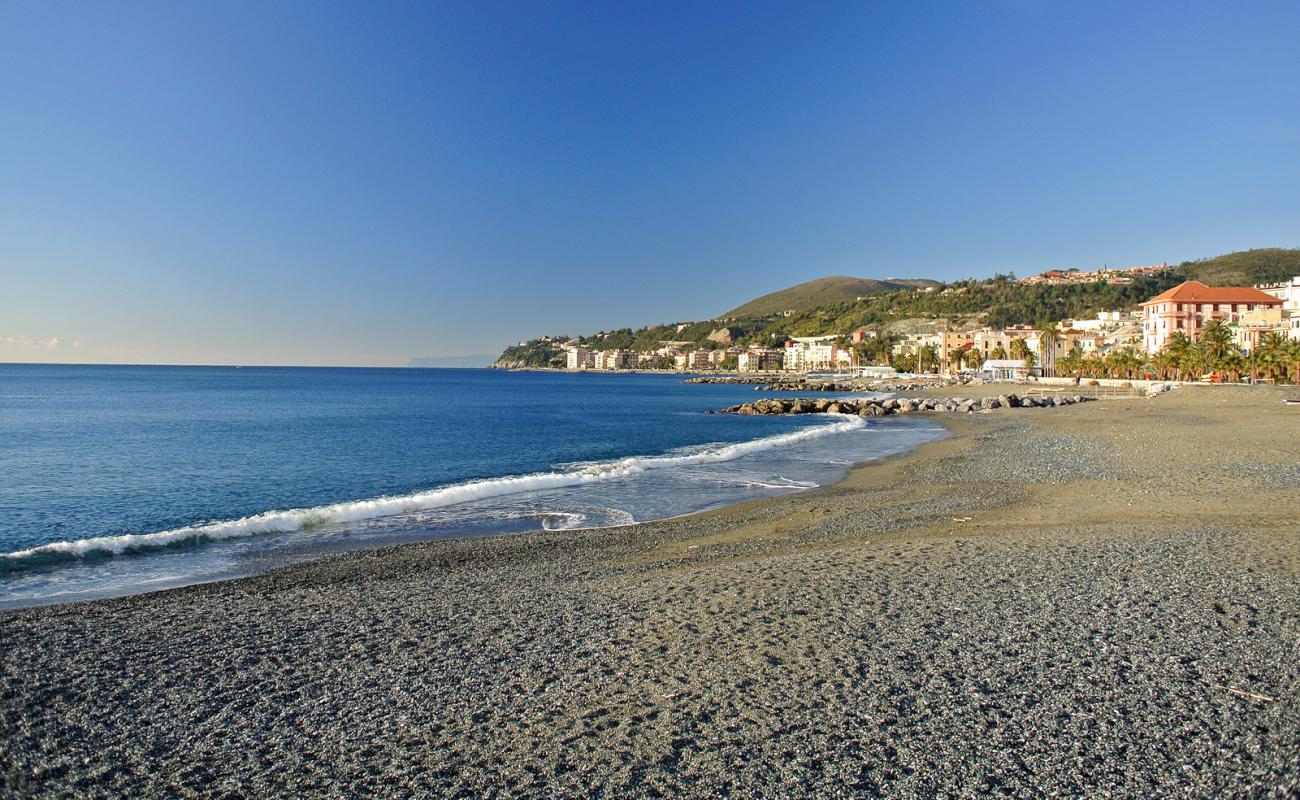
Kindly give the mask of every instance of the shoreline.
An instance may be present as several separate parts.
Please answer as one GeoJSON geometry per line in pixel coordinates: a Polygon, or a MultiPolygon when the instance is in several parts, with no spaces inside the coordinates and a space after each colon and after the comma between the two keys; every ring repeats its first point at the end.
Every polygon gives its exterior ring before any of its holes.
{"type": "Polygon", "coordinates": [[[1276,390],[1186,388],[1156,398],[1103,401],[1045,413],[1020,409],[943,419],[951,435],[851,469],[838,484],[624,528],[403,544],[301,563],[252,577],[120,598],[0,612],[0,665],[12,679],[0,712],[9,723],[0,775],[14,793],[47,794],[90,784],[109,794],[224,790],[250,794],[354,793],[699,795],[747,791],[790,797],[839,791],[897,796],[946,794],[1283,795],[1297,787],[1300,669],[1293,659],[1300,603],[1299,430],[1276,390]]]}
{"type": "MultiPolygon", "coordinates": [[[[467,533],[427,538],[405,537],[351,546],[340,546],[325,542],[318,549],[301,551],[297,556],[285,555],[282,563],[255,571],[247,571],[231,568],[191,581],[142,590],[121,592],[111,589],[65,599],[42,598],[26,601],[0,602],[0,615],[13,611],[116,600],[232,581],[251,579],[267,574],[353,553],[413,545],[506,537],[523,537],[544,534],[574,534],[595,531],[623,529],[690,518],[712,512],[723,512],[735,506],[762,502],[833,487],[847,479],[854,469],[900,455],[896,453],[887,453],[849,465],[835,482],[782,493],[763,495],[683,513],[620,524],[550,530],[544,529],[471,534],[467,533]]],[[[243,519],[255,519],[267,515],[296,513],[313,509],[292,509],[266,512],[243,519]]],[[[418,495],[457,489],[464,483],[428,489],[418,495]]],[[[756,439],[730,443],[743,445],[763,442],[766,438],[761,436],[756,439]]],[[[630,456],[625,458],[654,458],[671,457],[669,453],[650,456],[630,456]]],[[[901,455],[906,455],[930,440],[921,440],[901,455]]],[[[400,500],[401,496],[390,498],[370,498],[354,502],[370,502],[387,499],[400,500]]],[[[487,480],[507,480],[527,476],[509,475],[487,480]]],[[[950,436],[946,426],[934,419],[945,431],[939,438],[950,436]]],[[[221,524],[236,524],[243,520],[231,520],[221,524]]],[[[828,426],[836,419],[828,416],[828,426]]],[[[541,476],[553,473],[536,473],[541,476]]],[[[849,420],[852,415],[842,417],[849,420]]]]}

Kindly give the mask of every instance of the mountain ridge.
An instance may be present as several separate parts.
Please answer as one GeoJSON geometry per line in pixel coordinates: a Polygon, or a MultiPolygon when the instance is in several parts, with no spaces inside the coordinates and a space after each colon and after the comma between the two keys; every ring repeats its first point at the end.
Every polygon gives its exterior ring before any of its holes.
{"type": "Polygon", "coordinates": [[[937,281],[920,278],[899,279],[895,278],[877,279],[838,275],[833,275],[815,279],[762,295],[720,315],[716,319],[726,319],[761,316],[789,311],[798,311],[813,307],[849,301],[864,296],[903,289],[913,289],[942,285],[937,281]]]}

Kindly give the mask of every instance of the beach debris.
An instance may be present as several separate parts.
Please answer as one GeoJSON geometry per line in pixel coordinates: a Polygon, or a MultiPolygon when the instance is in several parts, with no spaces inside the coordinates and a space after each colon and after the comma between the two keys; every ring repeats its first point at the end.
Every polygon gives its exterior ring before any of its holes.
{"type": "Polygon", "coordinates": [[[1263,702],[1277,702],[1277,698],[1267,696],[1253,693],[1233,687],[1215,684],[1214,687],[1242,697],[1263,702]]]}

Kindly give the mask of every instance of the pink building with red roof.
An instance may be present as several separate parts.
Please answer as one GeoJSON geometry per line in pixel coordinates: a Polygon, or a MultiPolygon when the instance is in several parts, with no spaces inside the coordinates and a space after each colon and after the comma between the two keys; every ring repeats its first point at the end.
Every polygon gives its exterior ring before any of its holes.
{"type": "Polygon", "coordinates": [[[1183,283],[1141,304],[1143,313],[1143,342],[1146,352],[1155,353],[1160,350],[1173,332],[1180,331],[1194,342],[1205,323],[1212,319],[1220,319],[1229,324],[1236,322],[1243,313],[1282,305],[1281,299],[1251,287],[1211,287],[1193,279],[1183,283]]]}

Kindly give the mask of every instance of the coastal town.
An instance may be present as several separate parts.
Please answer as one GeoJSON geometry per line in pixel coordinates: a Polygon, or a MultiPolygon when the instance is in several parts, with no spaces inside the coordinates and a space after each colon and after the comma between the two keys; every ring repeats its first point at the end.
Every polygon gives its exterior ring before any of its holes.
{"type": "MultiPolygon", "coordinates": [[[[1131,308],[1104,310],[1088,317],[1068,318],[1037,325],[960,327],[935,323],[922,332],[902,333],[881,328],[864,328],[817,336],[792,336],[771,344],[735,343],[725,325],[710,335],[707,348],[691,342],[664,340],[654,349],[591,349],[575,338],[557,342],[568,370],[669,370],[688,372],[784,373],[838,377],[888,378],[898,374],[970,375],[997,380],[1054,377],[1174,378],[1223,382],[1250,380],[1296,380],[1300,375],[1300,275],[1288,280],[1247,286],[1209,286],[1195,279],[1186,281],[1131,308]]],[[[1024,283],[1124,282],[1168,268],[1163,266],[1090,271],[1052,271],[1020,280],[1024,283]]]]}

